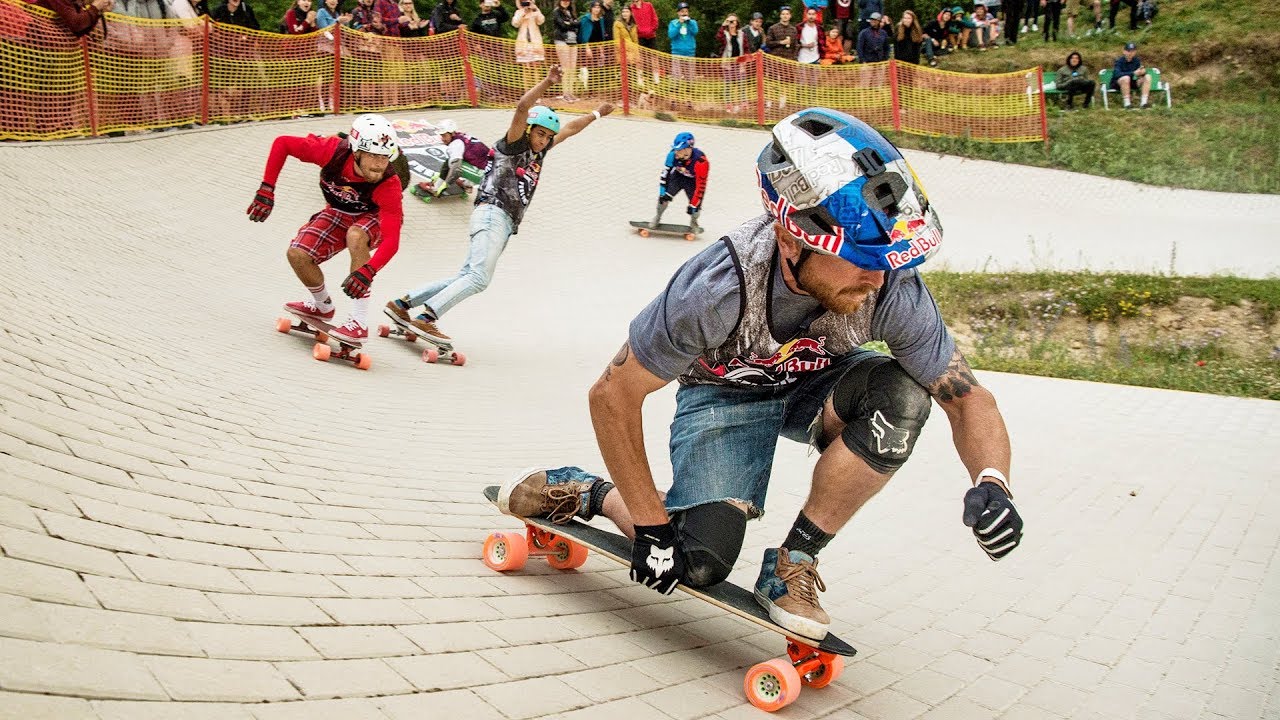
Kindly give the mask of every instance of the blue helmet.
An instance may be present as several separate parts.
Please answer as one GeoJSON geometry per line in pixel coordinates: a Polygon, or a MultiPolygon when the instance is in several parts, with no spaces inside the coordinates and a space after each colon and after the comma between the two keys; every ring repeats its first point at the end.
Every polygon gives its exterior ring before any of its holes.
{"type": "Polygon", "coordinates": [[[556,112],[546,106],[540,105],[536,105],[529,110],[527,118],[528,125],[533,126],[540,126],[548,129],[553,133],[559,133],[561,126],[561,122],[556,112]]]}
{"type": "Polygon", "coordinates": [[[865,270],[888,270],[909,268],[923,263],[940,245],[943,230],[922,186],[898,149],[875,129],[848,114],[824,108],[808,108],[788,117],[773,127],[773,142],[764,148],[757,159],[757,177],[765,208],[793,235],[803,242],[805,249],[842,258],[865,270]]]}
{"type": "Polygon", "coordinates": [[[680,150],[694,147],[695,141],[693,134],[689,132],[681,132],[674,138],[671,150],[680,150]]]}

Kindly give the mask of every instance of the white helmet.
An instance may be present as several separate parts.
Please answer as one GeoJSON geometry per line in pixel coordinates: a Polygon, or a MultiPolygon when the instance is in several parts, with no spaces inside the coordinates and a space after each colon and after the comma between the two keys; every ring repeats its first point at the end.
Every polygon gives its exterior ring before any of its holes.
{"type": "Polygon", "coordinates": [[[451,119],[443,119],[437,125],[437,129],[440,134],[453,133],[457,133],[457,125],[455,121],[451,119]]]}
{"type": "Polygon", "coordinates": [[[348,138],[352,151],[361,151],[373,154],[387,156],[393,159],[399,154],[395,131],[392,125],[385,117],[375,114],[365,114],[360,116],[354,121],[348,138]]]}

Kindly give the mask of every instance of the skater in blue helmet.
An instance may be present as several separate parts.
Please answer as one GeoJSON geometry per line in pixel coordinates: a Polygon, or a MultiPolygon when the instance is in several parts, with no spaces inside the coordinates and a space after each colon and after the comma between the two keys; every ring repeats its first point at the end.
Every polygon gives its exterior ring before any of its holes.
{"type": "Polygon", "coordinates": [[[698,222],[709,174],[709,160],[703,151],[695,147],[695,139],[692,133],[682,131],[675,138],[666,158],[665,165],[660,177],[659,199],[651,227],[657,228],[667,207],[678,193],[685,192],[689,199],[687,212],[690,217],[689,230],[693,234],[701,231],[698,222]]]}
{"type": "Polygon", "coordinates": [[[437,280],[387,303],[385,313],[400,325],[409,325],[427,340],[447,344],[451,340],[435,324],[439,317],[463,300],[484,290],[490,284],[498,260],[510,236],[515,234],[536,189],[546,154],[555,146],[573,136],[614,109],[612,104],[604,103],[591,113],[563,123],[557,113],[549,107],[535,104],[561,77],[560,66],[553,65],[544,79],[525,93],[519,101],[506,134],[495,143],[491,160],[478,189],[470,222],[470,248],[466,262],[455,275],[437,280]],[[422,306],[421,313],[411,320],[411,310],[422,306]]]}

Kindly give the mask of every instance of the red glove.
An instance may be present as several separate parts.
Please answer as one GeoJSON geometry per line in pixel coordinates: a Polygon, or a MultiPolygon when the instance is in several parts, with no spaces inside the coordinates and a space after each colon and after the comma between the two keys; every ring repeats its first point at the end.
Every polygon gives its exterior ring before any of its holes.
{"type": "Polygon", "coordinates": [[[274,185],[263,181],[247,211],[251,221],[256,222],[263,222],[270,214],[273,208],[274,202],[274,185]]]}
{"type": "Polygon", "coordinates": [[[366,264],[354,271],[347,277],[342,286],[345,294],[352,298],[360,298],[367,295],[373,279],[376,274],[376,270],[369,264],[366,264]]]}

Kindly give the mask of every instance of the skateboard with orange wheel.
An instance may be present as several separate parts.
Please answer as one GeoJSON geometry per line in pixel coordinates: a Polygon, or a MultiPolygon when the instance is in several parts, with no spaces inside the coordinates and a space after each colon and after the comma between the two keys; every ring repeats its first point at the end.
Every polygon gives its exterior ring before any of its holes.
{"type": "Polygon", "coordinates": [[[435,363],[442,358],[454,365],[459,366],[464,365],[466,361],[466,356],[453,348],[452,344],[439,342],[420,332],[411,325],[404,322],[388,310],[383,311],[392,321],[393,325],[380,325],[377,330],[380,337],[399,337],[408,342],[414,342],[421,337],[429,346],[422,351],[422,360],[427,363],[435,363]]]}
{"type": "MultiPolygon", "coordinates": [[[[747,670],[743,685],[748,701],[756,707],[771,712],[781,709],[797,699],[802,687],[821,688],[835,681],[844,671],[844,658],[856,655],[855,649],[831,633],[820,639],[803,638],[775,624],[756,600],[753,592],[726,581],[710,587],[698,588],[678,585],[682,591],[787,638],[787,656],[760,663],[747,670]]],[[[483,544],[483,562],[493,570],[507,572],[522,569],[531,556],[544,556],[553,568],[573,569],[585,564],[590,550],[628,567],[631,562],[631,540],[622,535],[597,528],[575,520],[559,526],[543,518],[519,518],[525,525],[524,532],[500,531],[491,533],[483,544]]],[[[500,487],[490,486],[484,489],[485,498],[496,504],[500,487]]]]}
{"type": "Polygon", "coordinates": [[[311,336],[315,341],[311,352],[316,360],[325,361],[334,358],[351,362],[359,369],[366,370],[371,367],[372,357],[362,351],[362,343],[354,343],[337,339],[331,336],[334,326],[322,320],[297,312],[285,306],[285,310],[297,318],[296,323],[283,316],[276,320],[276,330],[282,333],[297,332],[311,336]],[[336,343],[337,353],[331,343],[336,343]]]}
{"type": "Polygon", "coordinates": [[[653,235],[657,235],[683,237],[686,241],[692,241],[704,231],[700,226],[696,231],[691,231],[688,225],[660,223],[656,227],[645,221],[630,221],[630,225],[635,228],[642,237],[649,237],[653,235]]]}

